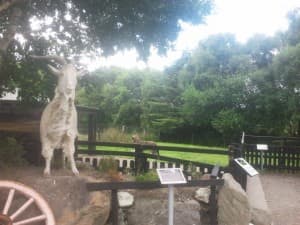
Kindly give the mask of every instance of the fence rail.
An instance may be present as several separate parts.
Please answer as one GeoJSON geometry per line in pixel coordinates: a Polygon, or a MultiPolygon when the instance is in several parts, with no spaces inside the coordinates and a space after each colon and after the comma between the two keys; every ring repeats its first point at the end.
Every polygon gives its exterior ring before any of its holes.
{"type": "MultiPolygon", "coordinates": [[[[152,182],[109,182],[87,183],[87,187],[88,191],[92,191],[111,190],[111,219],[113,225],[118,225],[118,203],[117,194],[118,190],[123,189],[148,189],[163,188],[167,188],[167,185],[163,185],[157,181],[152,182]]],[[[191,187],[196,186],[205,187],[210,186],[211,191],[209,199],[209,209],[210,225],[218,225],[217,218],[217,210],[216,187],[221,186],[225,183],[223,179],[216,179],[219,172],[219,167],[214,165],[211,175],[210,179],[206,180],[197,180],[189,181],[188,183],[175,185],[175,186],[180,187],[191,187]]]]}
{"type": "MultiPolygon", "coordinates": [[[[118,156],[130,158],[131,159],[126,160],[119,158],[115,159],[119,161],[119,167],[125,167],[130,168],[135,170],[135,173],[146,171],[149,169],[155,168],[180,167],[187,170],[192,166],[196,168],[197,171],[206,172],[211,171],[214,165],[206,163],[199,162],[164,156],[157,156],[152,154],[148,154],[143,151],[148,150],[152,150],[154,146],[138,144],[122,143],[105,142],[87,141],[78,141],[76,153],[78,158],[95,166],[99,165],[100,161],[103,156],[118,156]],[[98,150],[89,150],[92,149],[96,149],[97,146],[100,146],[105,149],[104,147],[114,147],[118,148],[120,147],[128,149],[129,151],[98,150]]],[[[228,150],[219,150],[203,148],[204,149],[192,148],[175,147],[167,146],[157,146],[158,149],[163,151],[184,152],[204,154],[224,155],[228,155],[228,150]]]]}

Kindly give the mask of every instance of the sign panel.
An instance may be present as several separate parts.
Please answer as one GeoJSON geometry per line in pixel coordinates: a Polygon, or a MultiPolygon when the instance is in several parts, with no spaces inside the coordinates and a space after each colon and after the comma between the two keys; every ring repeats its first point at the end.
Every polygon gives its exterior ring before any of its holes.
{"type": "Polygon", "coordinates": [[[163,168],[161,169],[157,169],[157,171],[161,184],[180,184],[187,183],[187,182],[181,169],[182,168],[163,168]]]}
{"type": "Polygon", "coordinates": [[[257,144],[257,150],[266,151],[268,150],[268,145],[266,144],[257,144]]]}
{"type": "Polygon", "coordinates": [[[237,158],[233,160],[246,171],[249,176],[254,176],[258,174],[257,170],[250,165],[244,158],[237,158]]]}

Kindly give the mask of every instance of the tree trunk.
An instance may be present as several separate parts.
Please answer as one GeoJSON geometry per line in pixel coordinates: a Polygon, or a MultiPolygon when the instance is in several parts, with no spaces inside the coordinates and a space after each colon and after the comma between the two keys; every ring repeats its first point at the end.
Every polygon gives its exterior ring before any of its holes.
{"type": "MultiPolygon", "coordinates": [[[[22,16],[22,12],[19,8],[15,7],[15,9],[14,7],[10,16],[9,23],[3,34],[2,40],[1,38],[0,41],[0,68],[1,68],[3,60],[3,58],[6,53],[7,49],[9,45],[12,41],[13,40],[17,30],[17,25],[20,20],[21,16],[22,16]]],[[[3,10],[1,10],[2,5],[0,5],[0,12],[3,10]]]]}

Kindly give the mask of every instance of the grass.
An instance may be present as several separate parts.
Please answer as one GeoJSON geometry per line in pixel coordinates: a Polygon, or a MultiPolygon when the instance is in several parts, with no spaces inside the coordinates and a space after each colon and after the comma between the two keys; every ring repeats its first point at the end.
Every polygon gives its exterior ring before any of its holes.
{"type": "MultiPolygon", "coordinates": [[[[157,145],[161,147],[160,154],[162,156],[170,157],[175,158],[192,161],[205,163],[212,164],[212,165],[217,164],[221,166],[226,166],[228,163],[228,156],[226,155],[209,154],[199,153],[181,152],[169,151],[163,150],[163,146],[173,147],[192,148],[206,149],[219,150],[226,150],[226,148],[208,146],[204,146],[185,144],[180,144],[161,142],[157,142],[157,145]]],[[[97,146],[97,150],[102,151],[106,150],[107,151],[120,151],[118,152],[124,151],[128,152],[133,151],[133,149],[122,147],[115,147],[97,146]]],[[[87,149],[87,146],[81,146],[81,149],[87,149]]]]}
{"type": "Polygon", "coordinates": [[[182,144],[166,142],[157,142],[156,141],[157,145],[162,146],[179,147],[188,148],[197,148],[201,149],[205,148],[206,149],[221,150],[225,150],[227,149],[222,147],[208,146],[204,146],[188,144],[182,144]]]}
{"type": "MultiPolygon", "coordinates": [[[[206,154],[197,153],[183,152],[179,152],[163,151],[164,150],[160,151],[160,155],[170,157],[187,160],[211,164],[217,164],[221,166],[226,166],[228,163],[228,156],[226,155],[206,154]]],[[[210,146],[203,146],[187,144],[177,144],[173,143],[159,142],[158,145],[161,146],[179,147],[188,148],[210,149],[215,150],[227,150],[226,148],[210,146]]]]}
{"type": "Polygon", "coordinates": [[[160,155],[163,156],[171,157],[181,159],[192,161],[200,162],[215,165],[213,164],[217,164],[221,166],[226,166],[228,163],[228,156],[224,155],[208,154],[195,153],[183,152],[174,152],[164,151],[160,151],[160,155]]]}

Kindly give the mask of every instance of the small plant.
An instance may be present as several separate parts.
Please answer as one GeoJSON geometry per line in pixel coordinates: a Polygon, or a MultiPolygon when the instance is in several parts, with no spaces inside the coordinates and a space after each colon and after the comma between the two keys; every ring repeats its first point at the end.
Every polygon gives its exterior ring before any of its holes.
{"type": "Polygon", "coordinates": [[[194,164],[190,163],[188,164],[188,168],[187,172],[191,177],[191,179],[200,179],[202,177],[202,173],[200,172],[201,171],[197,172],[196,167],[194,164]]]}
{"type": "Polygon", "coordinates": [[[15,138],[9,137],[5,137],[0,139],[0,167],[7,166],[22,166],[26,164],[27,163],[25,159],[23,157],[24,153],[23,146],[17,142],[15,138]]]}
{"type": "Polygon", "coordinates": [[[155,170],[152,170],[146,173],[141,174],[136,176],[136,178],[135,178],[137,182],[155,181],[159,180],[158,179],[158,176],[155,170]]]}
{"type": "Polygon", "coordinates": [[[99,171],[102,172],[107,173],[109,171],[118,171],[118,164],[116,160],[112,157],[105,157],[100,160],[99,171]]]}
{"type": "Polygon", "coordinates": [[[108,157],[100,160],[99,171],[103,173],[107,174],[112,181],[119,181],[123,180],[122,173],[118,171],[118,164],[116,160],[112,157],[108,157]]]}

